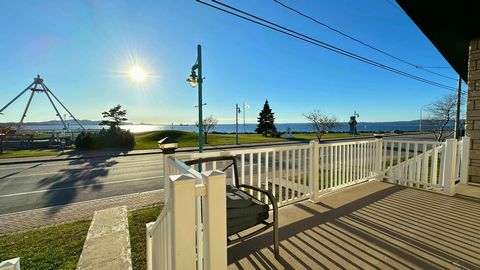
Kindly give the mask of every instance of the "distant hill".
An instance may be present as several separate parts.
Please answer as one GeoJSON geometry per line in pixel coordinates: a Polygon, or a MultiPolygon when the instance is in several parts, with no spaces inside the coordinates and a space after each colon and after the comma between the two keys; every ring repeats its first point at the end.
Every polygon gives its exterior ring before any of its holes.
{"type": "MultiPolygon", "coordinates": [[[[33,126],[38,125],[62,125],[62,122],[59,120],[48,120],[50,121],[36,122],[25,122],[22,124],[27,125],[33,126]]],[[[79,120],[79,122],[83,125],[97,125],[101,122],[97,120],[79,120]]],[[[0,124],[5,125],[15,125],[19,123],[17,122],[9,122],[1,123],[0,121],[0,124]]],[[[77,123],[73,120],[70,119],[65,121],[67,123],[71,123],[69,124],[74,125],[77,123]]],[[[124,124],[133,124],[128,122],[124,124]]]]}
{"type": "MultiPolygon", "coordinates": [[[[62,125],[62,122],[59,120],[48,120],[50,121],[36,122],[25,122],[22,124],[27,125],[62,125]]],[[[101,121],[83,120],[79,120],[79,122],[83,125],[98,125],[100,122],[101,121]]],[[[9,125],[15,125],[19,123],[17,122],[6,122],[4,123],[0,123],[0,124],[9,125]]],[[[69,120],[71,119],[64,121],[67,123],[75,124],[77,123],[73,120],[69,120]]]]}

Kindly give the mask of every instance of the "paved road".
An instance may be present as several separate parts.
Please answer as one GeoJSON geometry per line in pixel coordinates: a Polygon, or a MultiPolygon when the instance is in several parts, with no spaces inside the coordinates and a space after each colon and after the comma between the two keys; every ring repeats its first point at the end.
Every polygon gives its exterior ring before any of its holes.
{"type": "MultiPolygon", "coordinates": [[[[150,155],[122,156],[118,157],[100,157],[84,159],[54,161],[23,164],[0,165],[0,215],[3,214],[58,205],[63,205],[71,203],[134,193],[162,189],[163,185],[163,177],[162,154],[152,154],[150,155]]],[[[433,140],[432,135],[407,135],[398,137],[394,139],[415,140],[433,140]]]]}
{"type": "Polygon", "coordinates": [[[160,189],[163,187],[162,178],[163,173],[162,158],[161,154],[154,155],[130,156],[109,158],[103,157],[66,161],[44,162],[24,164],[2,165],[0,169],[0,214],[9,213],[26,210],[89,200],[126,194],[160,189]]]}

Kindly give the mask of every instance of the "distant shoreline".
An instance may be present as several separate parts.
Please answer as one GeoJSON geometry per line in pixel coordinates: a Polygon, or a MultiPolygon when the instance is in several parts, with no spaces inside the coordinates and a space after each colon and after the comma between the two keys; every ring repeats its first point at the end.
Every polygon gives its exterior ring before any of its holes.
{"type": "MultiPolygon", "coordinates": [[[[357,132],[383,133],[400,132],[415,132],[420,130],[419,121],[416,120],[412,121],[378,122],[359,122],[357,125],[357,132]]],[[[164,130],[176,130],[190,132],[196,132],[198,128],[194,125],[161,125],[139,124],[126,124],[121,127],[135,133],[164,130]]],[[[290,129],[294,133],[308,133],[314,131],[309,123],[277,123],[276,125],[278,132],[285,132],[290,129]]],[[[50,124],[32,123],[24,123],[23,128],[34,131],[62,131],[64,126],[60,123],[50,124]]],[[[218,124],[211,133],[227,134],[236,132],[236,128],[235,124],[218,124]]],[[[238,124],[238,133],[255,133],[256,124],[243,124],[238,124]]],[[[339,123],[339,127],[332,130],[332,132],[344,133],[349,132],[350,128],[347,122],[339,123]]],[[[95,131],[100,130],[102,127],[97,124],[83,124],[84,128],[88,130],[95,131]]],[[[77,133],[81,128],[76,124],[69,122],[69,130],[77,133]]],[[[447,129],[453,129],[453,122],[447,125],[447,129]]],[[[422,130],[428,130],[424,123],[422,130]]]]}

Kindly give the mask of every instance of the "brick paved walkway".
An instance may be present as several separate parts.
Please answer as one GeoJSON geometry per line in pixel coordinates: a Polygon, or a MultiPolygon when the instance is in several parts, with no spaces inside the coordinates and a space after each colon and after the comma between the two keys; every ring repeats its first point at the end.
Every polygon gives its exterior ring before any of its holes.
{"type": "Polygon", "coordinates": [[[30,230],[36,228],[45,227],[67,222],[71,222],[79,220],[91,219],[95,211],[118,206],[126,205],[129,210],[140,208],[163,202],[163,190],[156,190],[147,192],[137,193],[81,202],[32,210],[0,215],[0,235],[16,232],[30,230]]]}

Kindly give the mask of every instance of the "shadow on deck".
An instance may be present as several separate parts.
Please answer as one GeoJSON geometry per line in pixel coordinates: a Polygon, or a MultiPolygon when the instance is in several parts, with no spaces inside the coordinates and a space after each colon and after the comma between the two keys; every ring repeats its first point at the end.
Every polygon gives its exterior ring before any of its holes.
{"type": "Polygon", "coordinates": [[[480,269],[480,203],[458,197],[450,197],[425,191],[379,182],[369,182],[323,197],[319,203],[304,202],[284,207],[279,210],[280,259],[276,260],[273,255],[272,238],[271,231],[228,248],[228,259],[229,269],[414,269],[480,269]]]}

